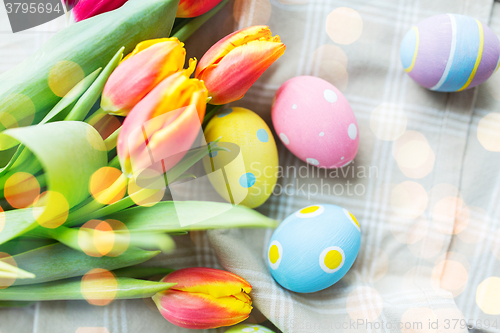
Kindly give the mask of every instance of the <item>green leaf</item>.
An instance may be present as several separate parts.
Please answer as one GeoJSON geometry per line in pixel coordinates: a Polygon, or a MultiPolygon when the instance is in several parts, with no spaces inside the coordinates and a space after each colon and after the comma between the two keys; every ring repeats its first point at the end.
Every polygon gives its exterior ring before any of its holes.
{"type": "Polygon", "coordinates": [[[121,61],[123,57],[124,46],[118,51],[107,65],[103,71],[90,87],[78,101],[71,111],[65,119],[65,120],[69,121],[73,120],[80,121],[84,120],[88,113],[96,102],[101,94],[108,79],[111,74],[121,61]]]}
{"type": "MultiPolygon", "coordinates": [[[[65,95],[47,115],[41,120],[40,125],[49,122],[77,101],[80,97],[90,86],[95,80],[102,68],[99,68],[83,79],[65,95]]],[[[32,155],[30,151],[25,149],[24,145],[20,145],[10,160],[0,172],[0,177],[4,175],[10,168],[25,163],[32,155]]]]}
{"type": "Polygon", "coordinates": [[[48,78],[49,72],[59,63],[64,62],[73,64],[72,68],[79,68],[78,72],[88,75],[97,68],[105,66],[119,48],[125,45],[125,54],[130,53],[139,42],[149,39],[167,37],[172,27],[179,0],[134,0],[126,3],[120,8],[79,22],[64,29],[55,35],[28,59],[13,69],[0,75],[0,117],[4,112],[11,115],[18,121],[24,117],[32,116],[33,112],[19,106],[19,95],[25,96],[36,109],[35,124],[62,98],[56,96],[49,85],[48,78]]]}
{"type": "Polygon", "coordinates": [[[35,228],[40,225],[35,221],[33,214],[32,209],[16,209],[5,212],[5,224],[3,229],[0,233],[0,245],[35,228]]]}
{"type": "Polygon", "coordinates": [[[133,266],[148,260],[159,254],[159,251],[146,251],[136,248],[130,247],[123,253],[116,257],[92,257],[82,252],[71,249],[59,243],[40,248],[17,255],[13,257],[19,267],[30,272],[35,274],[36,278],[28,280],[16,280],[14,285],[20,285],[40,283],[64,279],[83,275],[94,268],[102,268],[108,270],[113,270],[124,267],[133,266]]]}
{"type": "MultiPolygon", "coordinates": [[[[0,301],[39,301],[62,300],[81,300],[86,299],[82,293],[81,279],[69,279],[54,282],[22,286],[12,286],[0,291],[0,301]]],[[[129,278],[123,278],[119,277],[114,280],[117,282],[117,287],[113,287],[111,283],[95,281],[92,286],[92,295],[107,294],[110,292],[116,292],[114,299],[130,299],[151,297],[157,293],[168,289],[175,285],[171,283],[156,282],[129,278]]]]}
{"type": "Polygon", "coordinates": [[[12,301],[0,301],[0,307],[6,308],[15,307],[13,308],[26,307],[31,305],[35,303],[33,302],[12,301]]]}
{"type": "MultiPolygon", "coordinates": [[[[67,226],[74,226],[85,222],[85,220],[102,217],[122,210],[135,205],[135,202],[128,196],[110,205],[105,206],[101,208],[94,209],[95,202],[93,202],[88,205],[76,210],[70,214],[69,220],[67,226]]],[[[182,160],[166,173],[168,181],[172,182],[176,180],[180,177],[192,166],[203,158],[211,150],[212,152],[219,151],[227,151],[227,148],[214,145],[219,141],[217,140],[209,144],[207,150],[207,146],[194,149],[188,152],[182,160]]]]}
{"type": "Polygon", "coordinates": [[[76,102],[89,88],[93,84],[100,72],[101,72],[102,68],[99,68],[93,72],[83,79],[64,96],[55,106],[42,120],[39,124],[43,124],[49,122],[56,116],[68,107],[76,102]]]}
{"type": "Polygon", "coordinates": [[[90,196],[88,191],[90,178],[94,172],[107,164],[106,148],[100,135],[93,127],[83,122],[64,121],[7,130],[0,134],[0,148],[8,148],[14,141],[18,141],[28,148],[37,158],[41,164],[46,174],[48,189],[62,194],[71,208],[90,196]]]}
{"type": "Polygon", "coordinates": [[[131,233],[138,231],[161,232],[179,232],[195,230],[252,227],[259,228],[275,228],[278,222],[265,216],[254,210],[243,206],[233,206],[227,203],[188,201],[177,202],[165,201],[157,204],[151,207],[133,207],[111,215],[109,218],[118,220],[125,224],[131,233]],[[186,225],[181,225],[178,215],[180,212],[182,220],[187,222],[198,221],[197,223],[186,225]]]}
{"type": "Polygon", "coordinates": [[[122,277],[137,278],[137,279],[150,277],[160,275],[163,277],[175,271],[176,270],[168,268],[160,267],[149,267],[136,266],[132,267],[127,267],[115,270],[112,272],[118,277],[122,277]]]}

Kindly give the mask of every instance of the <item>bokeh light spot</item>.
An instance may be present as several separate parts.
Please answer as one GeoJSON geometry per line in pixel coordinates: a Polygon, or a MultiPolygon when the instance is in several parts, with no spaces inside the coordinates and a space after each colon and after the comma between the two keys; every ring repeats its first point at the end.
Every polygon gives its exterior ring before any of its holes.
{"type": "Polygon", "coordinates": [[[265,25],[269,20],[271,16],[272,7],[270,2],[267,0],[235,0],[233,10],[233,15],[235,20],[239,23],[240,27],[246,27],[256,25],[265,25]]]}
{"type": "Polygon", "coordinates": [[[462,198],[447,196],[438,201],[434,206],[432,212],[432,221],[436,229],[441,233],[450,235],[459,233],[465,229],[467,225],[469,217],[469,210],[462,198]]]}
{"type": "Polygon", "coordinates": [[[19,93],[9,94],[6,98],[4,98],[0,104],[0,123],[4,129],[28,126],[32,124],[35,116],[36,109],[34,104],[32,100],[27,96],[19,93]]]}
{"type": "Polygon", "coordinates": [[[55,64],[50,70],[48,76],[48,84],[50,88],[55,95],[60,97],[64,97],[76,84],[82,80],[85,76],[83,69],[76,63],[71,61],[64,60],[55,64]]]}
{"type": "Polygon", "coordinates": [[[165,180],[162,174],[156,170],[147,168],[140,175],[139,181],[141,185],[138,185],[134,178],[129,179],[128,188],[128,194],[135,204],[139,206],[149,207],[153,206],[162,200],[166,189],[165,180]]]}
{"type": "MultiPolygon", "coordinates": [[[[18,267],[16,262],[13,257],[8,254],[4,252],[0,252],[0,261],[1,261],[12,266],[17,268],[18,267]]],[[[7,288],[13,284],[15,282],[16,278],[15,276],[11,277],[0,277],[0,290],[3,289],[7,288]]]]}
{"type": "Polygon", "coordinates": [[[348,76],[347,67],[348,61],[347,56],[343,50],[339,46],[335,45],[325,44],[316,49],[313,54],[312,61],[313,74],[331,83],[341,91],[344,91],[348,83],[348,76]]]}
{"type": "Polygon", "coordinates": [[[416,308],[411,308],[405,311],[402,316],[400,321],[401,325],[401,333],[411,333],[424,332],[429,333],[437,331],[424,326],[426,325],[429,326],[429,323],[435,321],[435,316],[433,312],[430,308],[418,308],[414,307],[416,308]]]}
{"type": "Polygon", "coordinates": [[[339,7],[331,12],[328,16],[326,22],[326,31],[329,37],[336,43],[346,45],[353,43],[360,38],[363,30],[363,20],[357,11],[351,8],[343,7],[339,7]]]}
{"type": "Polygon", "coordinates": [[[103,140],[107,138],[119,128],[121,127],[121,122],[116,116],[102,113],[99,113],[90,118],[91,119],[87,122],[92,126],[98,131],[101,136],[103,140]]]}
{"type": "Polygon", "coordinates": [[[468,273],[465,267],[460,262],[453,260],[443,260],[438,263],[432,270],[432,283],[434,288],[437,289],[441,288],[450,291],[454,297],[458,296],[464,289],[468,279],[468,273]]]}
{"type": "Polygon", "coordinates": [[[123,198],[126,192],[127,183],[125,177],[121,171],[112,167],[102,167],[95,172],[91,177],[89,186],[89,190],[91,194],[97,202],[108,205],[116,202],[123,198]]]}
{"type": "Polygon", "coordinates": [[[362,320],[373,321],[379,317],[382,311],[383,307],[383,300],[379,292],[375,289],[371,287],[366,286],[358,287],[349,294],[347,298],[346,307],[348,313],[352,320],[362,320]]]}
{"type": "Polygon", "coordinates": [[[479,308],[485,313],[491,315],[500,315],[500,277],[489,277],[479,284],[476,291],[476,302],[479,308]]]}
{"type": "Polygon", "coordinates": [[[4,196],[7,201],[12,207],[17,208],[26,208],[31,206],[36,198],[40,195],[40,186],[36,178],[32,175],[28,173],[24,172],[16,172],[8,178],[5,184],[4,191],[4,196]]]}
{"type": "Polygon", "coordinates": [[[95,257],[110,256],[115,257],[121,254],[127,250],[130,242],[130,234],[125,225],[121,222],[116,220],[109,219],[104,221],[98,220],[90,220],[80,227],[78,235],[78,243],[80,247],[87,255],[95,257]]]}
{"type": "Polygon", "coordinates": [[[434,166],[435,160],[435,155],[424,135],[418,132],[407,130],[398,139],[394,141],[393,146],[392,153],[400,169],[406,177],[417,179],[423,178],[431,172],[434,166]]]}
{"type": "Polygon", "coordinates": [[[104,269],[97,268],[91,270],[82,277],[80,286],[82,294],[89,304],[100,306],[104,306],[112,302],[115,298],[117,293],[118,283],[112,272],[104,269]]]}
{"type": "Polygon", "coordinates": [[[477,137],[479,141],[484,148],[489,151],[500,152],[500,113],[496,112],[492,112],[483,117],[479,122],[477,130],[477,137]]]}
{"type": "Polygon", "coordinates": [[[399,184],[392,189],[390,199],[390,205],[395,214],[403,218],[410,219],[416,218],[424,212],[427,206],[428,200],[428,196],[423,186],[418,183],[411,181],[406,181],[399,184]]]}
{"type": "Polygon", "coordinates": [[[377,138],[386,141],[393,141],[399,138],[406,130],[408,120],[405,112],[399,107],[393,104],[385,103],[380,105],[372,111],[370,118],[370,128],[377,138]]]}
{"type": "Polygon", "coordinates": [[[61,193],[54,191],[45,191],[36,198],[33,205],[33,215],[36,221],[43,227],[52,229],[61,226],[67,219],[69,211],[69,205],[65,197],[61,193]]]}

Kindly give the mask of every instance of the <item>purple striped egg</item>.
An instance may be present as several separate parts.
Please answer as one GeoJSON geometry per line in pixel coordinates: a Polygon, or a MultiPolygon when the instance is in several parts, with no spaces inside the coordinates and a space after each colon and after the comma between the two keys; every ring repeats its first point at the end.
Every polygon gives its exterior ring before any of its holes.
{"type": "Polygon", "coordinates": [[[400,56],[404,69],[415,82],[431,90],[445,92],[461,91],[475,86],[487,80],[498,68],[500,57],[500,41],[491,29],[477,20],[467,16],[455,14],[443,14],[430,17],[422,21],[408,31],[401,42],[400,51],[400,56]]]}

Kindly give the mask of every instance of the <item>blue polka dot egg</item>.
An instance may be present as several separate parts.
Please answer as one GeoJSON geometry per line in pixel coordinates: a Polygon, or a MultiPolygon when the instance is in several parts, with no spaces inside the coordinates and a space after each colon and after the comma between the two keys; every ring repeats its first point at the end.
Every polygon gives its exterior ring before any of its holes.
{"type": "Polygon", "coordinates": [[[239,204],[254,208],[263,204],[273,192],[277,180],[278,156],[275,140],[267,124],[253,111],[239,107],[234,107],[222,111],[215,115],[208,123],[204,131],[206,142],[218,141],[214,144],[220,147],[228,148],[228,151],[219,150],[211,153],[203,159],[205,170],[211,183],[215,189],[225,200],[234,204],[239,204]],[[233,144],[228,146],[227,143],[233,144]]]}
{"type": "Polygon", "coordinates": [[[359,224],[354,216],[347,210],[339,206],[328,204],[308,206],[287,217],[274,232],[270,241],[267,258],[271,273],[275,280],[283,287],[289,290],[300,293],[310,293],[319,291],[329,287],[336,283],[346,274],[353,264],[359,251],[361,237],[359,224]]]}

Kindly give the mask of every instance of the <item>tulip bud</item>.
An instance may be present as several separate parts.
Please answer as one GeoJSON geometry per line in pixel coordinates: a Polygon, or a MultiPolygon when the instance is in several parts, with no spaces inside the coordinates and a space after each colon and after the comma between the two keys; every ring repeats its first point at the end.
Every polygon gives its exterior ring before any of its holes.
{"type": "Polygon", "coordinates": [[[189,69],[173,74],[160,83],[144,98],[134,107],[126,118],[118,137],[117,151],[123,171],[129,176],[133,174],[135,179],[143,171],[147,169],[153,169],[163,173],[179,162],[185,154],[191,147],[201,130],[201,123],[205,113],[207,94],[205,86],[200,80],[189,78],[195,67],[197,61],[191,60],[189,69]]]}
{"type": "Polygon", "coordinates": [[[114,10],[122,6],[128,0],[79,0],[75,7],[74,4],[77,1],[71,0],[66,0],[66,5],[70,8],[74,6],[73,11],[75,19],[78,22],[97,15],[114,10]]]}
{"type": "Polygon", "coordinates": [[[102,109],[107,112],[113,114],[123,116],[127,115],[134,106],[141,100],[161,81],[172,74],[181,70],[184,65],[186,52],[183,44],[176,37],[171,38],[157,39],[144,41],[138,44],[132,53],[127,56],[112,73],[105,85],[102,96],[101,105],[102,109]]]}
{"type": "Polygon", "coordinates": [[[196,78],[203,80],[208,90],[209,97],[211,97],[210,103],[218,105],[232,102],[241,99],[247,91],[266,69],[284,53],[286,47],[280,40],[279,36],[272,37],[270,29],[266,26],[254,26],[234,32],[222,39],[210,48],[201,59],[195,74],[196,78]]]}
{"type": "Polygon", "coordinates": [[[153,299],[164,318],[173,324],[184,328],[195,329],[208,329],[234,325],[248,318],[252,309],[251,299],[248,295],[252,288],[250,284],[242,278],[226,271],[208,268],[189,268],[176,271],[166,276],[161,282],[178,283],[169,290],[156,294],[153,299]]]}
{"type": "Polygon", "coordinates": [[[198,16],[204,14],[215,7],[215,6],[219,4],[222,0],[181,0],[179,4],[177,12],[176,17],[183,18],[189,18],[198,16]]]}

